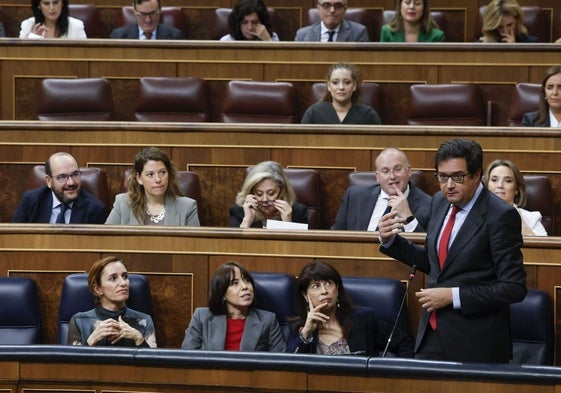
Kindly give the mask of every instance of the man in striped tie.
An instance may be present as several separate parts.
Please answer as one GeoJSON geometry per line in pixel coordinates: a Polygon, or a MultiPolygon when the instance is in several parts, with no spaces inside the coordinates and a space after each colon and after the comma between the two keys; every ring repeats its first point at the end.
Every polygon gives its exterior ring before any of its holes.
{"type": "Polygon", "coordinates": [[[398,235],[404,221],[393,212],[383,217],[379,223],[380,251],[411,266],[416,265],[418,269],[428,275],[426,287],[415,294],[422,308],[415,350],[418,359],[482,362],[508,362],[512,355],[512,345],[510,331],[509,305],[523,300],[526,294],[526,275],[523,265],[521,226],[521,219],[515,208],[509,205],[483,187],[481,182],[483,155],[480,145],[473,140],[455,139],[443,143],[438,150],[435,160],[436,177],[440,184],[441,192],[432,197],[430,217],[424,248],[413,243],[398,235]]]}

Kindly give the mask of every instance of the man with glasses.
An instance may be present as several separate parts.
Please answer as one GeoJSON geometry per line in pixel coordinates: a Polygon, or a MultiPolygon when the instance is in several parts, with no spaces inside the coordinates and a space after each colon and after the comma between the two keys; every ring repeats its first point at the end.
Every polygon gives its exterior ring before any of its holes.
{"type": "Polygon", "coordinates": [[[86,191],[81,189],[81,174],[76,160],[71,154],[59,152],[50,156],[45,165],[45,186],[25,192],[12,218],[12,222],[25,223],[53,223],[62,224],[66,223],[85,224],[104,224],[106,216],[106,209],[102,202],[86,191]]]}
{"type": "Polygon", "coordinates": [[[110,38],[121,39],[134,39],[149,40],[153,39],[164,40],[171,40],[186,39],[180,29],[160,23],[161,7],[161,0],[133,0],[134,14],[137,22],[116,29],[112,31],[110,38]]]}
{"type": "Polygon", "coordinates": [[[299,29],[296,34],[295,41],[324,42],[368,42],[368,32],[364,25],[344,19],[347,7],[347,0],[318,0],[317,6],[321,21],[309,26],[304,27],[299,29]]]}
{"type": "Polygon", "coordinates": [[[334,223],[331,229],[340,230],[364,230],[373,231],[377,230],[379,220],[386,213],[392,210],[396,211],[397,215],[405,220],[404,231],[409,232],[423,232],[428,222],[431,197],[421,190],[413,185],[410,180],[411,174],[411,167],[404,152],[395,148],[386,148],[375,159],[377,184],[371,185],[354,185],[348,188],[343,198],[334,223]]]}
{"type": "Polygon", "coordinates": [[[508,362],[512,355],[512,345],[510,331],[509,305],[523,300],[526,294],[526,275],[523,265],[521,226],[521,219],[515,207],[508,204],[484,187],[481,182],[483,157],[481,146],[472,140],[454,139],[443,143],[436,154],[435,168],[441,191],[432,198],[430,217],[424,247],[415,244],[398,235],[404,221],[393,212],[383,216],[379,223],[380,251],[427,274],[426,287],[415,294],[422,308],[415,348],[416,357],[421,359],[491,363],[508,362]]]}

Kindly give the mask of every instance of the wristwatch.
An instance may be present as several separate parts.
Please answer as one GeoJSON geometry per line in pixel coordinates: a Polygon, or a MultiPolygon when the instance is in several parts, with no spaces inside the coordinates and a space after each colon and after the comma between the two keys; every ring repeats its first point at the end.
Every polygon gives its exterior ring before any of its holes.
{"type": "Polygon", "coordinates": [[[408,224],[414,220],[415,219],[414,215],[410,215],[412,216],[407,217],[404,222],[404,224],[408,224]]]}

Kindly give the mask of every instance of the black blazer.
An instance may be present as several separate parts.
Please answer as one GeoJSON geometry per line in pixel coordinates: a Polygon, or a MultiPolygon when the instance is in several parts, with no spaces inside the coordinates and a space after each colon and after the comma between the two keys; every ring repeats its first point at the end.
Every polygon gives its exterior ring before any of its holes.
{"type": "MultiPolygon", "coordinates": [[[[51,189],[46,186],[30,190],[25,192],[12,218],[12,222],[17,223],[49,223],[51,215],[52,205],[53,201],[51,189]]],[[[106,217],[106,209],[102,202],[83,189],[81,189],[77,199],[74,202],[71,210],[70,223],[77,224],[104,224],[106,217]]]]}
{"type": "MultiPolygon", "coordinates": [[[[444,360],[482,362],[508,362],[512,351],[510,328],[509,305],[523,300],[526,294],[526,274],[523,266],[521,220],[517,210],[484,188],[452,243],[442,270],[439,265],[437,254],[438,237],[450,204],[439,192],[432,198],[430,218],[424,247],[414,244],[398,235],[388,247],[380,246],[381,252],[411,266],[416,265],[418,270],[428,274],[426,287],[459,287],[461,310],[454,310],[451,305],[437,311],[438,333],[445,356],[444,360]]],[[[422,308],[415,350],[417,351],[428,326],[429,313],[422,308]]]]}
{"type": "Polygon", "coordinates": [[[525,127],[551,127],[550,123],[549,116],[546,117],[545,121],[544,121],[540,123],[536,123],[539,114],[536,110],[536,112],[528,112],[523,115],[522,121],[521,125],[525,127]]]}
{"type": "MultiPolygon", "coordinates": [[[[296,201],[292,207],[292,222],[297,223],[308,224],[308,210],[306,206],[296,201]]],[[[236,204],[234,204],[230,209],[230,218],[229,227],[239,227],[241,224],[245,215],[242,207],[236,204]]],[[[264,223],[260,221],[254,221],[251,226],[253,228],[263,228],[264,223]]]]}
{"type": "MultiPolygon", "coordinates": [[[[138,24],[130,24],[116,29],[111,32],[110,38],[117,39],[139,39],[139,29],[138,24]]],[[[174,40],[185,39],[184,35],[180,30],[170,26],[160,23],[157,28],[157,32],[156,39],[161,40],[174,40]]]]}
{"type": "MultiPolygon", "coordinates": [[[[381,191],[380,184],[370,186],[356,185],[348,188],[343,197],[333,225],[330,229],[339,230],[367,230],[372,214],[381,191]]],[[[427,226],[429,217],[429,209],[431,197],[419,189],[409,182],[410,191],[407,199],[409,204],[410,209],[418,222],[415,232],[424,232],[427,226]]]]}

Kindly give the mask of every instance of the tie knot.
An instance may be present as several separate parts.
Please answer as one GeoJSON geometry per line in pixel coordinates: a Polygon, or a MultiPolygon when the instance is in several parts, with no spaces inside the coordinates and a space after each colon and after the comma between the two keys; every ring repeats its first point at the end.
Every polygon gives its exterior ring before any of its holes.
{"type": "Polygon", "coordinates": [[[144,31],[144,36],[145,36],[147,40],[151,40],[152,38],[153,32],[151,31],[144,31]]]}
{"type": "Polygon", "coordinates": [[[452,205],[452,210],[450,216],[451,217],[455,217],[456,214],[462,209],[455,205],[452,205]]]}

